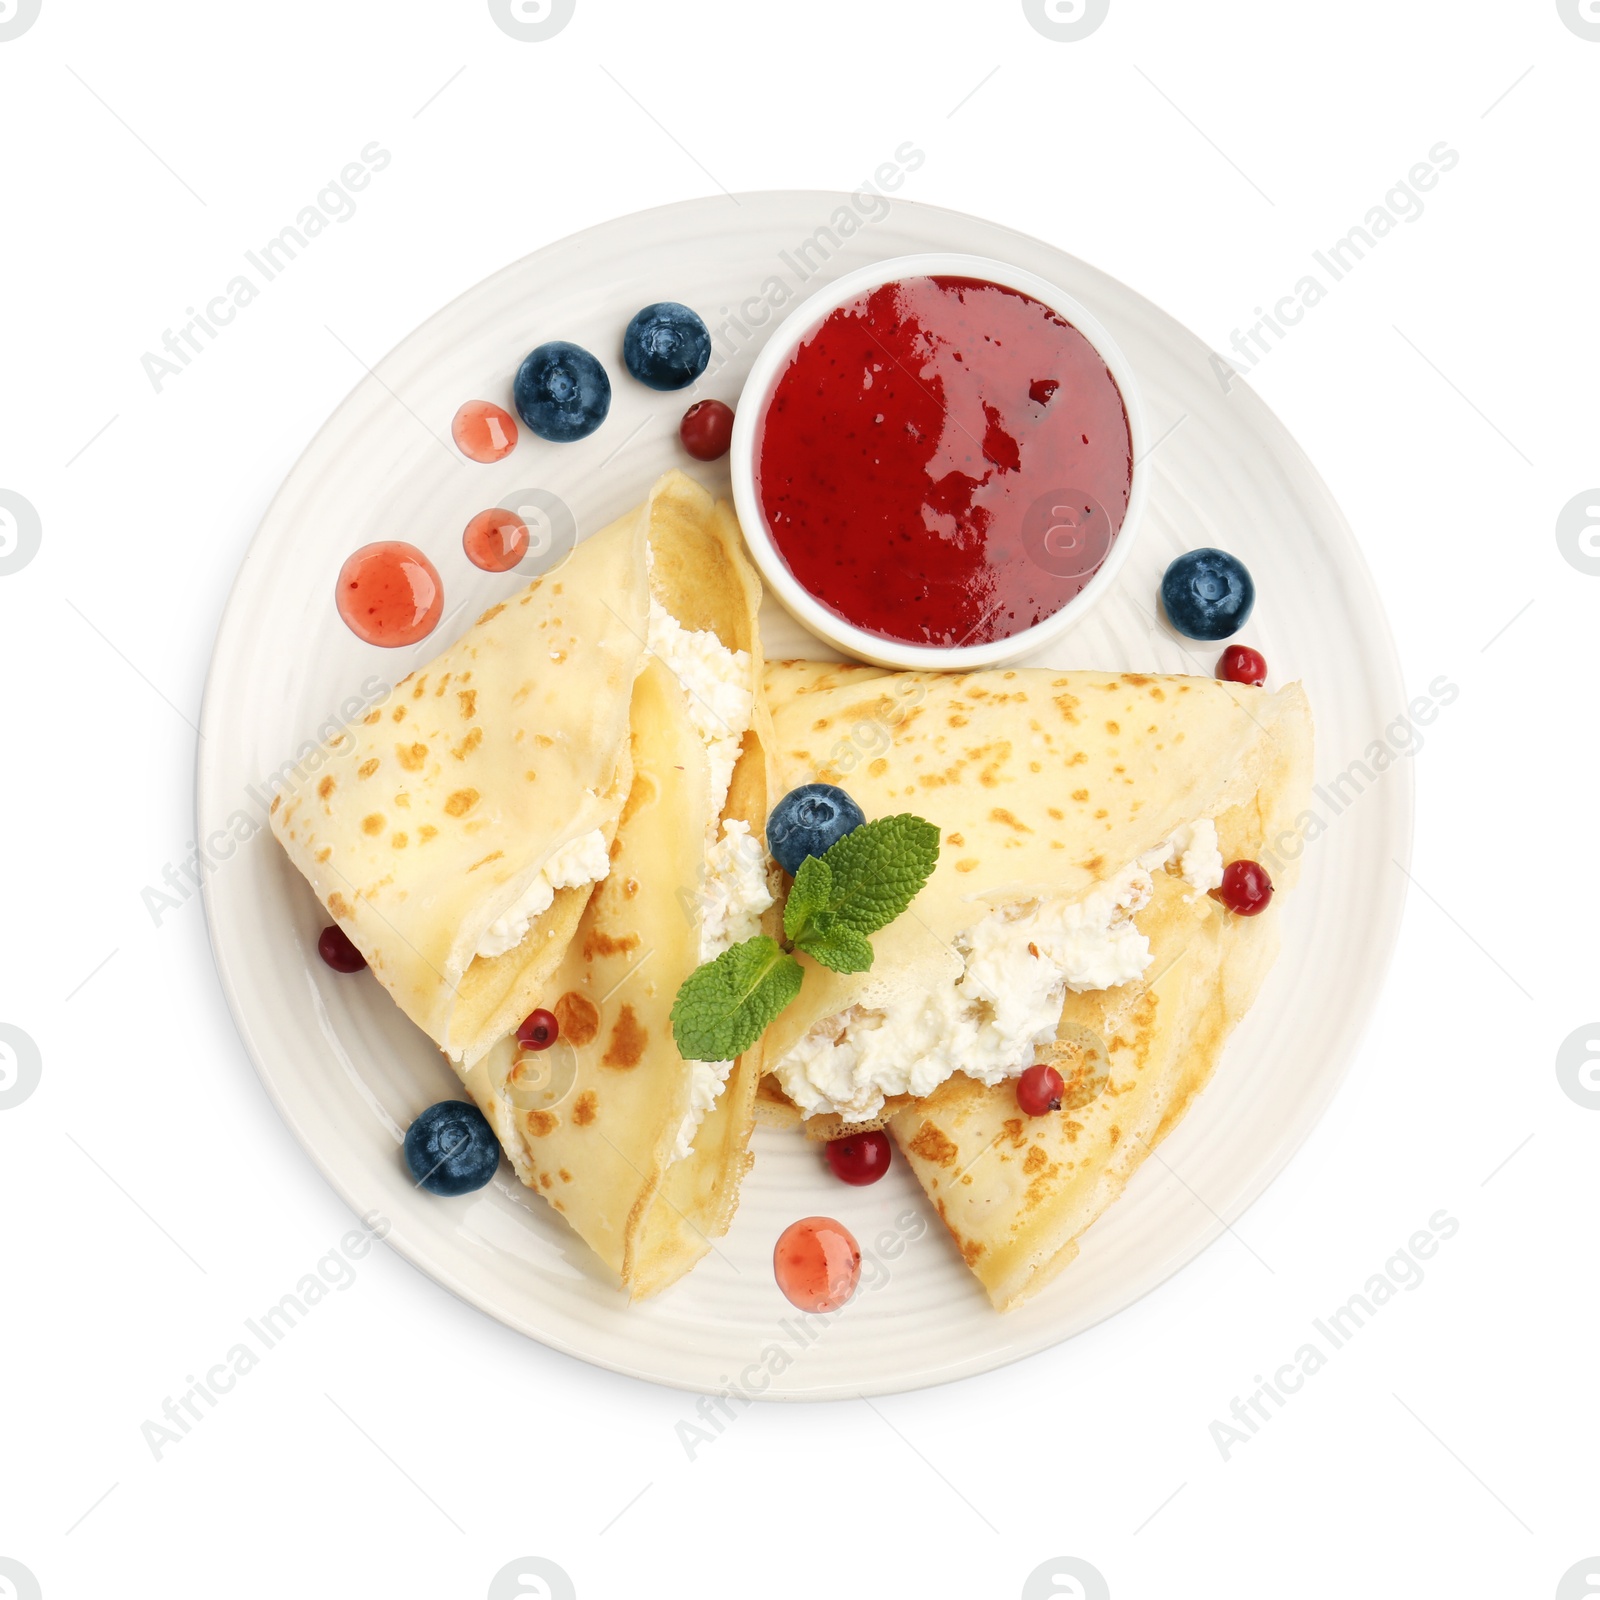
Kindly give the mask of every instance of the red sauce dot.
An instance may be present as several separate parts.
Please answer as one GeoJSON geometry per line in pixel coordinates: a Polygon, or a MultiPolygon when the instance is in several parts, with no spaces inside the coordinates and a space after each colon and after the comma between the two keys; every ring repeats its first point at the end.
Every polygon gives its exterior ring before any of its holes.
{"type": "Polygon", "coordinates": [[[476,514],[467,525],[463,535],[463,546],[468,559],[480,569],[492,572],[505,572],[515,567],[525,554],[529,543],[529,534],[526,522],[516,513],[495,507],[476,514]]]}
{"type": "Polygon", "coordinates": [[[385,541],[361,547],[343,563],[336,585],[336,603],[340,617],[363,642],[384,647],[400,647],[414,644],[428,635],[438,623],[443,609],[443,588],[437,569],[419,549],[403,541],[385,541]]]}
{"type": "Polygon", "coordinates": [[[517,441],[517,425],[512,416],[501,407],[487,401],[469,401],[459,408],[452,422],[452,436],[458,448],[471,460],[482,463],[491,463],[501,460],[512,451],[517,441]]]}
{"type": "Polygon", "coordinates": [[[844,1306],[853,1295],[859,1281],[861,1257],[859,1247],[851,1232],[835,1220],[824,1217],[808,1217],[792,1224],[779,1236],[773,1256],[775,1279],[788,1301],[805,1312],[829,1312],[844,1306]]]}

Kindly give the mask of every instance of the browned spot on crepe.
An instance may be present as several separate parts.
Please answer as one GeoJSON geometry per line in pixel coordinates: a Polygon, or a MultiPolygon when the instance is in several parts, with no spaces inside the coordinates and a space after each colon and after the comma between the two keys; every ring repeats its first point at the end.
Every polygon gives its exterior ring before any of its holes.
{"type": "Polygon", "coordinates": [[[528,1112],[526,1120],[529,1133],[535,1137],[546,1137],[558,1127],[558,1118],[550,1112],[536,1110],[528,1112]]]}
{"type": "MultiPolygon", "coordinates": [[[[396,757],[404,770],[414,772],[420,770],[424,763],[428,754],[428,747],[425,743],[415,742],[408,746],[396,746],[396,757]]],[[[375,769],[377,764],[374,760],[371,764],[375,769]]]]}
{"type": "Polygon", "coordinates": [[[477,804],[480,798],[479,790],[468,788],[452,792],[446,800],[444,809],[451,816],[460,817],[472,810],[477,804]]]}
{"type": "Polygon", "coordinates": [[[601,956],[609,956],[626,953],[638,947],[641,938],[636,934],[627,934],[619,937],[608,934],[599,929],[592,929],[585,939],[583,949],[584,958],[589,961],[601,956]]]}
{"type": "Polygon", "coordinates": [[[640,1023],[631,1006],[624,1003],[613,1026],[606,1051],[602,1058],[602,1064],[620,1068],[633,1068],[642,1059],[648,1040],[648,1031],[640,1023]]]}
{"type": "Polygon", "coordinates": [[[348,919],[351,915],[351,909],[348,903],[340,892],[334,891],[328,896],[327,905],[330,913],[338,919],[348,919]]]}
{"type": "Polygon", "coordinates": [[[380,763],[378,758],[373,757],[362,763],[358,769],[358,777],[364,780],[370,778],[378,769],[380,763]]]}
{"type": "Polygon", "coordinates": [[[924,1122],[908,1146],[912,1152],[933,1165],[946,1166],[952,1165],[958,1152],[958,1147],[932,1122],[924,1122]]]}
{"type": "Polygon", "coordinates": [[[594,1122],[597,1109],[597,1098],[593,1091],[585,1091],[578,1098],[574,1105],[573,1116],[574,1123],[580,1126],[586,1126],[594,1122]]]}
{"type": "Polygon", "coordinates": [[[573,990],[557,999],[553,1008],[562,1036],[575,1046],[583,1046],[593,1041],[599,1031],[599,1013],[594,1004],[586,997],[573,990]]]}
{"type": "Polygon", "coordinates": [[[336,788],[336,782],[331,774],[324,777],[318,785],[317,790],[318,796],[325,800],[329,798],[336,788]]]}
{"type": "Polygon", "coordinates": [[[362,825],[363,832],[370,836],[374,836],[380,833],[385,825],[385,817],[379,813],[373,813],[364,818],[362,825]]]}

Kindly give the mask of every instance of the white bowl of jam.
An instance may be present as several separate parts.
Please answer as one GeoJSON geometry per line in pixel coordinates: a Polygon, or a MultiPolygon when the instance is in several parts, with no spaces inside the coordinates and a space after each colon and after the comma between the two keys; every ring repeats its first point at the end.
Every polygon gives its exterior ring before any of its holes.
{"type": "Polygon", "coordinates": [[[800,622],[851,657],[893,668],[970,669],[1018,660],[1074,625],[1111,586],[1137,532],[1145,494],[1144,425],[1130,364],[1097,318],[1071,296],[1032,273],[974,255],[929,253],[892,259],[848,274],[798,306],[774,333],[753,366],[737,410],[730,455],[734,498],[748,546],[769,587],[800,622]]]}

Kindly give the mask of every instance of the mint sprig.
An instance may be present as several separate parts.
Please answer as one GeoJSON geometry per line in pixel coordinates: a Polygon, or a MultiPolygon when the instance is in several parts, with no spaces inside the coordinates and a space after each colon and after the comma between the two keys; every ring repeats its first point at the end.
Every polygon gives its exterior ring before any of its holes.
{"type": "Polygon", "coordinates": [[[806,857],[795,877],[784,912],[785,946],[764,935],[741,942],[695,970],[680,986],[671,1014],[675,1040],[685,1060],[728,1061],[750,1048],[782,1010],[800,993],[804,973],[790,950],[799,949],[836,973],[869,971],[875,955],[868,936],[902,914],[935,869],[939,853],[939,829],[917,816],[901,814],[862,824],[830,847],[822,857],[806,857]]]}
{"type": "Polygon", "coordinates": [[[761,935],[732,946],[713,961],[697,968],[680,986],[670,1015],[679,1052],[687,1060],[717,1061],[730,1060],[749,1048],[778,1014],[799,994],[804,975],[799,963],[770,936],[761,935]]]}
{"type": "Polygon", "coordinates": [[[913,814],[900,814],[862,824],[834,843],[822,857],[809,857],[800,866],[785,914],[785,935],[810,954],[808,941],[821,918],[821,927],[844,926],[864,935],[877,931],[902,914],[933,872],[939,856],[939,829],[913,814]]]}

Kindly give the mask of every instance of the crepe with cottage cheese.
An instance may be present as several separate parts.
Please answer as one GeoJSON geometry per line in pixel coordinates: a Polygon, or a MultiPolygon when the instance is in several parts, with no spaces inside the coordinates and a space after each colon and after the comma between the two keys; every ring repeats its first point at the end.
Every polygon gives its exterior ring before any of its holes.
{"type": "Polygon", "coordinates": [[[629,782],[629,706],[647,629],[646,518],[639,509],[584,541],[560,569],[487,610],[457,643],[403,681],[364,720],[300,759],[295,778],[273,799],[271,827],[288,855],[403,1011],[457,1063],[473,1062],[528,1012],[564,953],[595,881],[602,878],[629,782]]]}
{"type": "Polygon", "coordinates": [[[594,891],[568,952],[536,1001],[558,1017],[560,1037],[548,1051],[524,1051],[507,1038],[467,1076],[468,1087],[493,1124],[520,1177],[561,1213],[636,1298],[656,1293],[694,1266],[728,1225],[745,1171],[763,1052],[759,1043],[735,1062],[687,1062],[677,1052],[669,1016],[680,984],[697,966],[737,941],[777,928],[773,872],[763,844],[772,742],[762,686],[763,660],[755,621],[761,586],[743,554],[733,513],[679,473],[659,483],[646,514],[651,555],[650,654],[633,692],[631,753],[632,785],[612,849],[611,870],[594,891]]]}
{"type": "MultiPolygon", "coordinates": [[[[1276,950],[1276,903],[1258,918],[1234,917],[1209,897],[1227,859],[1254,858],[1299,815],[1310,780],[1311,722],[1298,685],[1277,693],[1213,680],[1024,669],[944,676],[786,662],[768,669],[768,684],[783,788],[813,779],[844,784],[870,817],[911,809],[941,828],[940,864],[908,913],[875,936],[871,971],[839,976],[808,962],[801,996],[767,1033],[768,1105],[786,1097],[824,1136],[888,1122],[971,1267],[1002,1309],[1021,1302],[1073,1256],[1075,1238],[1105,1207],[1207,1079],[1228,1031],[1247,1007],[1276,950]],[[1056,1059],[1070,1090],[1064,1112],[1030,1120],[1018,1110],[1014,1079],[1034,1061],[1056,1059]]],[[[1293,882],[1293,863],[1275,864],[1278,890],[1293,882]]]]}
{"type": "Polygon", "coordinates": [[[1022,1116],[1011,1083],[987,1086],[959,1074],[890,1123],[893,1134],[969,1265],[998,1309],[1009,1310],[1038,1292],[1077,1256],[1080,1235],[1112,1204],[1153,1148],[1174,1128],[1213,1072],[1229,1033],[1250,1007],[1277,953],[1281,892],[1293,882],[1293,865],[1270,852],[1303,812],[1310,783],[1310,720],[1293,689],[1259,712],[1266,727],[1258,789],[1216,815],[1222,854],[1229,859],[1273,860],[1276,894],[1264,912],[1250,917],[1235,916],[1208,897],[1185,894],[1181,880],[1159,873],[1150,903],[1135,916],[1153,958],[1143,978],[1112,989],[1068,994],[1059,1031],[1068,1096],[1061,1112],[1041,1117],[1022,1116]],[[1103,1062],[1076,1094],[1070,1063],[1085,1036],[1102,1045],[1103,1062]]]}

